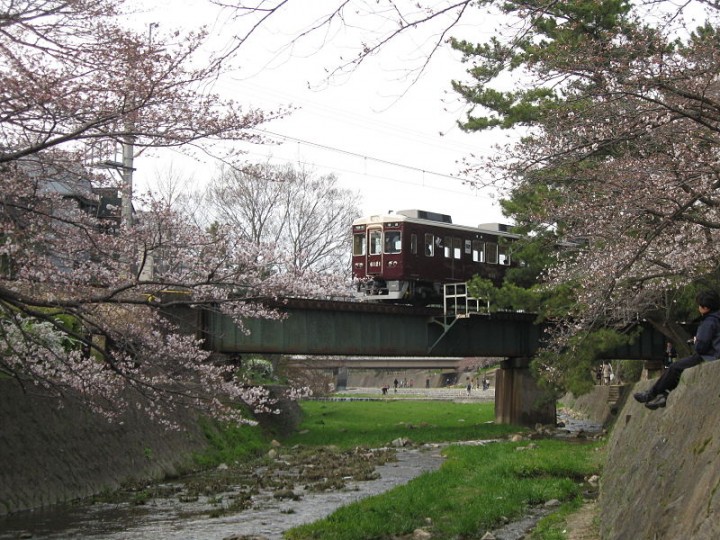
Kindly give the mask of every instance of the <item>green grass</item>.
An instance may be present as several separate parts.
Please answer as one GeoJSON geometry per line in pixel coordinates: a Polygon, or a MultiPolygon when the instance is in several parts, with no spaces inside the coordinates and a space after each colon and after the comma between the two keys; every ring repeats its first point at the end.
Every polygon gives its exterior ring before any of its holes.
{"type": "Polygon", "coordinates": [[[343,449],[358,446],[383,447],[399,437],[406,437],[417,443],[489,439],[501,437],[524,430],[515,426],[494,425],[494,403],[456,403],[444,401],[393,400],[389,401],[351,401],[347,402],[305,401],[300,404],[305,416],[298,433],[284,440],[284,444],[325,445],[335,445],[343,449]]]}
{"type": "Polygon", "coordinates": [[[292,540],[322,539],[349,540],[383,539],[408,534],[430,522],[429,531],[437,539],[458,539],[481,538],[487,531],[502,525],[504,519],[519,519],[529,506],[541,504],[549,500],[573,501],[578,499],[583,476],[596,471],[598,466],[593,445],[572,445],[562,441],[546,440],[537,442],[537,448],[521,451],[515,449],[528,443],[493,443],[482,447],[452,446],[447,449],[447,460],[439,471],[424,474],[405,485],[397,487],[384,494],[366,499],[340,509],[326,518],[288,531],[286,537],[292,540]]]}
{"type": "Polygon", "coordinates": [[[202,468],[214,467],[222,463],[244,462],[257,458],[263,453],[267,451],[268,445],[267,437],[259,426],[243,425],[230,425],[207,419],[201,419],[200,424],[209,444],[208,449],[193,456],[195,463],[202,468]]]}
{"type": "MultiPolygon", "coordinates": [[[[492,442],[484,446],[450,446],[444,451],[447,458],[440,470],[422,475],[405,485],[396,487],[388,492],[341,508],[326,518],[288,531],[285,537],[291,540],[326,539],[347,540],[389,539],[402,535],[410,535],[415,528],[425,527],[435,539],[465,539],[480,538],[488,531],[501,525],[504,519],[517,519],[530,507],[556,498],[564,502],[560,512],[566,513],[577,505],[583,487],[581,478],[598,472],[600,465],[599,443],[581,444],[555,440],[542,440],[531,443],[492,442]]],[[[330,443],[346,449],[355,445],[381,446],[398,437],[407,437],[417,442],[456,441],[474,439],[492,439],[521,429],[517,427],[488,424],[493,416],[493,404],[462,404],[446,402],[394,401],[390,402],[303,402],[302,406],[305,416],[300,433],[286,439],[283,444],[326,445],[330,443]]],[[[558,525],[565,521],[562,513],[558,519],[547,519],[544,532],[539,532],[533,538],[551,539],[563,538],[558,525]]]]}

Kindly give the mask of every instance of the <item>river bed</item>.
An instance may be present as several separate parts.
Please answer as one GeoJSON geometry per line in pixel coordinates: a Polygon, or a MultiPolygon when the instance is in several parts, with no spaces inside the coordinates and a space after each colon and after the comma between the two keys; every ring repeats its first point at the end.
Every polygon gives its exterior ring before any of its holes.
{"type": "MultiPolygon", "coordinates": [[[[351,453],[333,453],[320,448],[301,460],[281,449],[274,466],[258,467],[248,472],[241,482],[232,483],[233,477],[221,468],[178,480],[139,488],[135,498],[73,505],[59,505],[48,509],[0,517],[0,540],[24,538],[55,540],[67,539],[140,540],[220,540],[245,536],[273,540],[281,540],[285,530],[326,517],[340,507],[401,485],[426,472],[437,470],[443,462],[441,451],[447,444],[430,444],[414,447],[368,450],[351,453]],[[340,477],[327,481],[331,470],[340,473],[340,477]],[[307,470],[315,470],[317,478],[308,480],[307,470]],[[292,471],[304,469],[304,476],[292,471]]],[[[540,508],[532,511],[523,519],[495,532],[504,540],[520,539],[547,510],[540,508]]],[[[566,427],[555,436],[576,436],[578,432],[596,433],[602,428],[598,424],[572,418],[562,412],[558,415],[566,427]]],[[[469,441],[461,444],[485,444],[492,441],[469,441]]]]}
{"type": "Polygon", "coordinates": [[[284,531],[299,525],[312,522],[328,515],[339,507],[369,496],[375,495],[407,482],[425,472],[437,470],[443,461],[440,445],[427,445],[417,448],[399,448],[396,452],[397,459],[374,468],[378,478],[366,481],[354,481],[347,479],[342,489],[314,492],[300,492],[298,500],[291,497],[278,497],[270,490],[262,490],[252,496],[252,508],[227,512],[230,489],[225,492],[199,497],[197,501],[178,503],[178,496],[184,488],[184,482],[165,483],[157,486],[172,497],[154,497],[141,504],[129,502],[67,505],[0,518],[0,539],[34,538],[39,539],[101,538],[105,540],[169,540],[174,539],[220,540],[235,535],[255,535],[272,540],[280,540],[284,531]]]}

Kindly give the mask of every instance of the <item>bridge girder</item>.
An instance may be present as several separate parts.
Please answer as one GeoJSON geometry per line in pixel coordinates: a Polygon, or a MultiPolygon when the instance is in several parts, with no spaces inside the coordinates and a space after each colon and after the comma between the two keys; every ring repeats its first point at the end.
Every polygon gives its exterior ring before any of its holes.
{"type": "MultiPolygon", "coordinates": [[[[176,308],[171,315],[204,338],[207,349],[224,354],[268,354],[359,357],[431,357],[436,358],[459,357],[532,357],[542,345],[544,327],[535,324],[535,314],[502,312],[490,314],[475,314],[449,321],[437,310],[357,305],[357,303],[327,302],[314,303],[306,300],[297,304],[281,305],[287,317],[281,320],[244,319],[245,330],[241,330],[230,317],[213,310],[196,311],[189,308],[176,308]]],[[[664,356],[665,341],[662,335],[647,324],[634,344],[609,354],[606,358],[658,360],[664,356]]]]}

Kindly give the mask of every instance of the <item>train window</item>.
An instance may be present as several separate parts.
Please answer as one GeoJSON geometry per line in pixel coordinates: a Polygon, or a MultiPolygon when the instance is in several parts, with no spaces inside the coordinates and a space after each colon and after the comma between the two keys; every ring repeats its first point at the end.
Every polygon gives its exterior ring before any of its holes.
{"type": "Polygon", "coordinates": [[[487,263],[492,264],[498,264],[498,247],[497,243],[491,242],[487,242],[486,247],[487,263]]]}
{"type": "Polygon", "coordinates": [[[483,263],[485,262],[485,243],[478,240],[472,240],[472,254],[474,262],[483,263]]]}
{"type": "Polygon", "coordinates": [[[366,236],[364,232],[361,234],[357,234],[353,235],[353,255],[358,256],[365,255],[366,251],[366,236]]]}
{"type": "Polygon", "coordinates": [[[434,238],[432,234],[426,233],[424,239],[424,251],[426,256],[434,256],[434,238]]]}
{"type": "Polygon", "coordinates": [[[451,258],[452,256],[452,238],[450,237],[445,237],[444,242],[444,257],[447,258],[451,258]]]}
{"type": "Polygon", "coordinates": [[[417,234],[413,233],[412,235],[411,233],[411,238],[410,245],[411,253],[416,255],[417,253],[418,244],[417,239],[417,234]]]}
{"type": "Polygon", "coordinates": [[[504,265],[509,265],[510,263],[510,251],[508,247],[506,246],[499,246],[499,264],[504,265]]]}
{"type": "Polygon", "coordinates": [[[464,242],[464,250],[465,254],[469,255],[472,253],[471,248],[471,240],[467,240],[467,238],[464,242]]]}
{"type": "Polygon", "coordinates": [[[378,255],[382,253],[382,232],[379,230],[370,231],[369,239],[370,245],[370,255],[378,255]]]}
{"type": "Polygon", "coordinates": [[[462,239],[458,238],[454,238],[452,239],[453,245],[453,258],[456,259],[461,259],[462,253],[462,239]]]}
{"type": "Polygon", "coordinates": [[[385,253],[399,253],[401,250],[401,235],[400,231],[385,231],[385,253]]]}

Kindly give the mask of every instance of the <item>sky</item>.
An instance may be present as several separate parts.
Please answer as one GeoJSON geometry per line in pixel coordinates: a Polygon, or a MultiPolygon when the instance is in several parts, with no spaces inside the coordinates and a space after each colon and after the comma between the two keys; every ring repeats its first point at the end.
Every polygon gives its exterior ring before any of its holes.
{"type": "MultiPolygon", "coordinates": [[[[217,82],[215,90],[248,106],[272,109],[283,105],[297,107],[289,117],[263,124],[263,133],[278,142],[273,145],[247,145],[247,160],[282,164],[290,162],[321,174],[335,173],[341,186],[360,193],[362,215],[414,208],[452,215],[453,222],[466,225],[509,221],[502,216],[494,190],[476,190],[460,179],[461,160],[472,153],[485,156],[497,151],[492,146],[506,139],[504,134],[472,134],[463,132],[456,123],[464,118],[467,107],[451,89],[450,80],[463,78],[467,66],[460,63],[460,55],[446,47],[437,52],[425,73],[414,83],[407,69],[419,66],[431,41],[430,28],[390,45],[352,73],[325,81],[327,70],[356,52],[355,45],[375,30],[378,20],[366,20],[366,28],[337,28],[286,48],[294,33],[312,23],[330,3],[296,1],[288,6],[302,6],[303,11],[287,9],[243,45],[239,67],[217,82]]],[[[196,0],[154,0],[154,11],[146,1],[137,23],[159,22],[158,33],[176,26],[206,24],[219,40],[238,24],[229,22],[226,13],[215,12],[196,0]]],[[[156,158],[141,156],[135,160],[135,190],[147,188],[170,166],[187,172],[197,179],[204,178],[219,165],[208,159],[190,162],[175,152],[167,152],[156,158]]],[[[468,32],[478,41],[489,36],[490,29],[478,23],[457,27],[457,32],[468,32]]]]}

